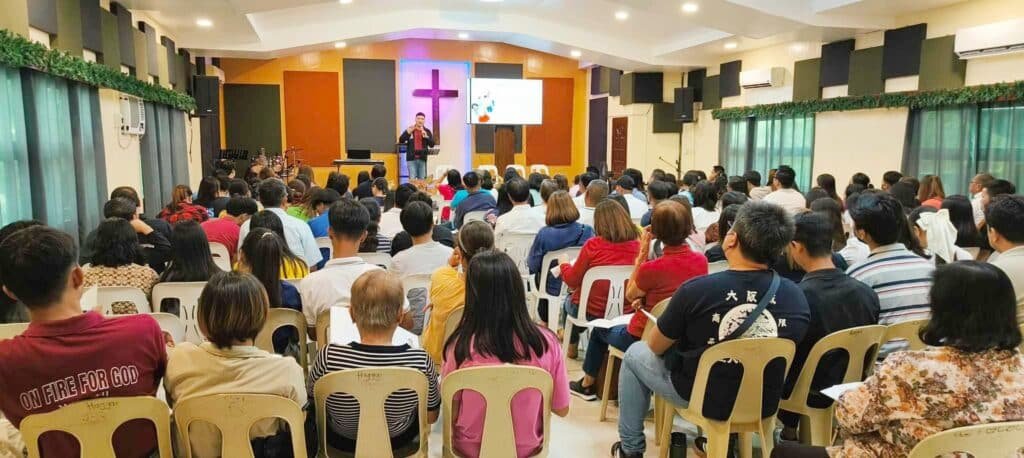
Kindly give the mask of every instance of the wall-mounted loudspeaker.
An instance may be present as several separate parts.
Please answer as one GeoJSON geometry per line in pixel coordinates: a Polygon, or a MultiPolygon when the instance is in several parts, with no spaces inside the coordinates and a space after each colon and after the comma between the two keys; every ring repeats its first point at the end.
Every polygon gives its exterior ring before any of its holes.
{"type": "Polygon", "coordinates": [[[694,88],[676,88],[674,91],[674,106],[673,115],[675,121],[688,122],[694,122],[694,88]]]}
{"type": "Polygon", "coordinates": [[[193,77],[194,97],[196,101],[196,116],[214,116],[219,114],[219,88],[220,82],[218,76],[205,76],[195,75],[193,77]]]}

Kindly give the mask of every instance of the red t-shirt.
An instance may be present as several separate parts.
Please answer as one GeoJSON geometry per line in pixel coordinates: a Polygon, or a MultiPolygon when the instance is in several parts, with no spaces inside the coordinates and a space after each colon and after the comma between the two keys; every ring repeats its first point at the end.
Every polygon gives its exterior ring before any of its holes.
{"type": "Polygon", "coordinates": [[[232,266],[234,263],[239,244],[240,226],[230,219],[222,218],[215,218],[202,223],[201,226],[207,237],[209,242],[221,243],[228,249],[232,266]]]}
{"type": "MultiPolygon", "coordinates": [[[[442,196],[445,201],[450,202],[453,198],[456,192],[456,190],[451,186],[447,184],[443,184],[438,187],[438,191],[442,196]]],[[[441,209],[442,213],[441,216],[442,220],[450,220],[451,212],[451,208],[447,205],[441,209]]]]}
{"type": "MultiPolygon", "coordinates": [[[[705,256],[690,249],[685,242],[680,246],[671,247],[665,246],[661,257],[643,263],[637,267],[636,287],[645,292],[644,303],[644,309],[649,311],[656,305],[663,300],[671,297],[683,283],[693,278],[708,274],[708,263],[705,256]]],[[[635,337],[640,338],[648,320],[645,314],[638,312],[632,318],[627,329],[629,333],[635,337]]]]}
{"type": "MultiPolygon", "coordinates": [[[[49,412],[76,401],[96,398],[130,396],[154,396],[159,383],[165,372],[167,357],[164,340],[160,329],[154,318],[144,315],[108,319],[94,311],[59,321],[32,323],[22,335],[12,339],[0,341],[0,409],[16,428],[27,415],[49,412]]],[[[114,435],[115,451],[119,457],[146,457],[157,447],[156,434],[151,422],[144,420],[133,420],[120,427],[114,435]]],[[[42,457],[59,457],[80,456],[79,444],[72,436],[61,432],[48,432],[40,438],[42,457]]]]}
{"type": "MultiPolygon", "coordinates": [[[[640,246],[638,240],[633,240],[617,243],[610,242],[600,237],[594,237],[585,242],[575,263],[561,265],[561,276],[566,285],[573,289],[572,298],[574,303],[579,304],[581,297],[583,279],[588,268],[604,266],[633,265],[639,253],[640,246]]],[[[586,313],[603,318],[607,303],[609,287],[608,281],[597,281],[591,289],[586,313]]],[[[629,309],[630,304],[626,303],[624,308],[629,309]]]]}

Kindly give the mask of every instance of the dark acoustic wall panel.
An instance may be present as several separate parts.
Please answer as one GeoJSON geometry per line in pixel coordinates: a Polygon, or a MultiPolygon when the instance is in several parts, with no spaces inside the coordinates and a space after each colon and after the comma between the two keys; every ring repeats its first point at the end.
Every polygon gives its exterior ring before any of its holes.
{"type": "Polygon", "coordinates": [[[707,70],[705,69],[697,69],[686,73],[686,85],[685,87],[693,89],[693,96],[694,102],[703,102],[703,91],[707,70]]]}
{"type": "Polygon", "coordinates": [[[603,97],[589,100],[589,107],[588,146],[588,158],[587,165],[604,169],[607,162],[608,143],[608,97],[603,97]]]}
{"type": "Polygon", "coordinates": [[[634,103],[662,103],[664,99],[663,89],[664,85],[664,74],[659,72],[657,73],[635,73],[633,81],[634,83],[634,103]]]}
{"type": "Polygon", "coordinates": [[[720,82],[720,78],[719,74],[714,76],[705,78],[703,85],[703,101],[702,110],[711,109],[716,109],[721,108],[721,98],[719,94],[720,82]]]}
{"type": "Polygon", "coordinates": [[[720,64],[719,95],[720,98],[735,96],[739,96],[741,92],[739,75],[742,70],[742,61],[738,60],[720,64]]]}
{"type": "MultiPolygon", "coordinates": [[[[58,33],[58,23],[57,0],[28,0],[29,26],[41,30],[50,34],[54,34],[58,33]]],[[[26,1],[24,0],[14,0],[17,1],[26,1]]],[[[5,10],[4,14],[8,14],[5,10]]]]}
{"type": "Polygon", "coordinates": [[[374,152],[393,152],[397,141],[396,82],[395,60],[351,59],[343,59],[343,67],[345,142],[346,149],[370,149],[374,152]]]}
{"type": "Polygon", "coordinates": [[[80,0],[80,7],[82,39],[83,48],[99,53],[103,51],[102,23],[100,14],[102,9],[99,5],[99,0],[80,0]]]}
{"type": "Polygon", "coordinates": [[[160,41],[163,48],[160,51],[165,53],[167,61],[169,82],[173,88],[177,88],[180,83],[179,79],[180,73],[179,62],[177,58],[176,46],[173,40],[165,36],[161,36],[160,41]]]}
{"type": "Polygon", "coordinates": [[[612,69],[611,68],[609,76],[609,90],[608,92],[610,96],[620,96],[621,90],[621,79],[623,74],[622,70],[612,69]]]}
{"type": "Polygon", "coordinates": [[[694,115],[694,89],[682,87],[674,89],[673,110],[673,120],[680,122],[692,122],[695,120],[694,115]]]}
{"type": "Polygon", "coordinates": [[[149,63],[147,37],[145,33],[137,29],[132,29],[132,35],[134,43],[133,51],[135,56],[134,60],[135,64],[135,76],[144,81],[148,81],[148,76],[154,72],[158,72],[158,68],[150,71],[149,63]]]}
{"type": "Polygon", "coordinates": [[[144,22],[138,22],[139,28],[145,35],[146,63],[148,74],[159,79],[160,74],[159,63],[159,57],[158,52],[161,52],[158,35],[154,27],[144,22]]]}
{"type": "Polygon", "coordinates": [[[959,88],[964,86],[965,80],[967,61],[959,59],[954,50],[955,35],[926,39],[922,45],[921,58],[921,68],[918,90],[934,90],[959,88]]]}
{"type": "Polygon", "coordinates": [[[882,73],[883,47],[875,47],[857,50],[851,53],[848,95],[853,96],[873,95],[882,93],[884,89],[884,79],[882,73]]]}
{"type": "Polygon", "coordinates": [[[590,95],[597,95],[605,92],[602,92],[600,87],[601,81],[601,75],[603,67],[599,66],[591,67],[590,74],[590,95]]]}
{"type": "Polygon", "coordinates": [[[282,147],[280,93],[280,87],[276,85],[244,84],[225,84],[223,88],[226,146],[230,149],[245,149],[254,154],[262,147],[269,154],[280,154],[282,147]]]}
{"type": "Polygon", "coordinates": [[[793,95],[793,101],[809,101],[821,99],[821,86],[822,58],[816,58],[795,62],[794,66],[793,95]]]}
{"type": "Polygon", "coordinates": [[[918,75],[920,71],[922,44],[926,37],[927,25],[924,23],[885,31],[885,41],[883,59],[883,78],[889,78],[918,75]]]}
{"type": "Polygon", "coordinates": [[[100,15],[102,32],[102,53],[98,56],[101,63],[110,68],[116,70],[120,70],[121,62],[119,26],[118,28],[117,16],[101,9],[100,15]]]}
{"type": "Polygon", "coordinates": [[[821,50],[820,75],[820,87],[825,87],[840,86],[848,84],[850,69],[850,55],[854,49],[855,45],[855,39],[850,39],[822,45],[821,50]]]}
{"type": "Polygon", "coordinates": [[[620,105],[629,105],[634,103],[635,76],[636,74],[631,72],[623,74],[620,81],[620,99],[619,101],[620,105]]]}
{"type": "Polygon", "coordinates": [[[599,73],[599,85],[598,89],[600,94],[605,94],[610,92],[611,73],[613,70],[607,67],[601,67],[601,71],[599,73]]]}
{"type": "Polygon", "coordinates": [[[57,0],[57,8],[58,32],[51,43],[54,48],[67,52],[73,56],[78,57],[83,57],[83,40],[81,6],[80,0],[57,0]]]}
{"type": "Polygon", "coordinates": [[[657,103],[653,105],[653,133],[681,133],[682,126],[682,122],[676,120],[674,114],[674,103],[657,103]]]}
{"type": "MultiPolygon", "coordinates": [[[[481,63],[474,63],[474,76],[480,78],[488,78],[523,79],[523,66],[519,64],[481,63]]],[[[494,150],[494,136],[495,126],[491,125],[476,125],[474,129],[475,139],[474,144],[476,153],[481,154],[493,154],[494,150]]],[[[515,153],[522,153],[523,149],[523,126],[513,126],[515,138],[515,153]]]]}
{"type": "MultiPolygon", "coordinates": [[[[136,30],[133,26],[132,16],[128,9],[121,5],[112,1],[110,5],[111,13],[117,17],[119,50],[121,64],[132,68],[136,68],[135,34],[136,30]]],[[[138,71],[135,75],[139,75],[138,71]]]]}

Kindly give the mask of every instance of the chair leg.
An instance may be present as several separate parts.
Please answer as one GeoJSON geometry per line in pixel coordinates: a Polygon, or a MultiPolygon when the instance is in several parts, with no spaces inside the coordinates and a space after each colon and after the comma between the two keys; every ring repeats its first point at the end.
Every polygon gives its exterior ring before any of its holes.
{"type": "Polygon", "coordinates": [[[653,399],[654,414],[653,418],[655,426],[655,445],[660,447],[661,441],[661,430],[664,425],[663,414],[664,408],[664,404],[658,395],[654,394],[653,399]]]}
{"type": "Polygon", "coordinates": [[[730,426],[726,423],[712,422],[706,425],[707,445],[707,458],[727,458],[729,447],[730,426]]]}
{"type": "Polygon", "coordinates": [[[611,384],[611,379],[613,371],[613,366],[615,358],[610,352],[607,358],[605,377],[602,390],[601,411],[600,409],[599,421],[604,422],[607,416],[607,406],[608,406],[611,384]]]}
{"type": "Polygon", "coordinates": [[[753,454],[753,433],[749,432],[738,433],[739,438],[738,442],[739,452],[739,458],[752,458],[753,454]]]}
{"type": "MultiPolygon", "coordinates": [[[[810,445],[819,446],[827,446],[831,445],[832,431],[832,422],[833,408],[825,409],[814,409],[808,412],[808,424],[810,445]]],[[[804,425],[801,425],[802,430],[804,425]]]]}
{"type": "Polygon", "coordinates": [[[760,437],[761,435],[761,455],[763,458],[767,458],[771,455],[774,445],[775,421],[773,416],[768,418],[762,419],[761,424],[760,437]]]}
{"type": "MultiPolygon", "coordinates": [[[[666,401],[661,400],[661,426],[659,427],[656,420],[655,431],[658,437],[655,444],[659,446],[659,458],[668,458],[671,444],[671,438],[672,426],[675,414],[675,407],[666,401]]],[[[656,413],[656,419],[659,418],[657,414],[658,407],[656,403],[655,407],[656,413]]]]}

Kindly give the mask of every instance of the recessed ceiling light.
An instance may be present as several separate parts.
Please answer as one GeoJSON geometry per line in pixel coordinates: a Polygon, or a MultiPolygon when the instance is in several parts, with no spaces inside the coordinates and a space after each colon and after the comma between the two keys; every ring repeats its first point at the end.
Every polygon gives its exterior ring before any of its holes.
{"type": "Polygon", "coordinates": [[[481,2],[486,3],[498,3],[504,1],[502,0],[480,0],[481,2]]]}
{"type": "Polygon", "coordinates": [[[339,3],[342,4],[351,4],[353,0],[339,0],[339,3]]]}
{"type": "Polygon", "coordinates": [[[343,41],[339,41],[334,43],[334,47],[339,49],[341,48],[345,48],[347,45],[347,43],[343,41]]]}
{"type": "Polygon", "coordinates": [[[574,58],[578,58],[582,56],[582,52],[579,50],[575,50],[575,49],[570,51],[570,55],[574,58]]]}
{"type": "Polygon", "coordinates": [[[738,46],[739,45],[735,42],[728,42],[724,44],[724,48],[729,50],[733,49],[736,49],[738,46]]]}
{"type": "Polygon", "coordinates": [[[459,32],[457,36],[458,36],[459,39],[464,40],[468,39],[469,38],[469,34],[466,32],[459,32]]]}
{"type": "Polygon", "coordinates": [[[196,25],[200,27],[208,28],[213,26],[213,21],[207,18],[198,18],[196,21],[196,25]]]}
{"type": "Polygon", "coordinates": [[[620,21],[624,21],[628,19],[629,17],[629,12],[624,10],[620,10],[615,13],[615,18],[620,21]]]}
{"type": "Polygon", "coordinates": [[[801,43],[797,43],[790,46],[790,50],[795,53],[799,53],[803,52],[807,50],[807,46],[801,43]]]}
{"type": "Polygon", "coordinates": [[[698,11],[699,7],[697,3],[691,2],[687,2],[682,5],[682,11],[688,13],[694,13],[698,11]]]}

